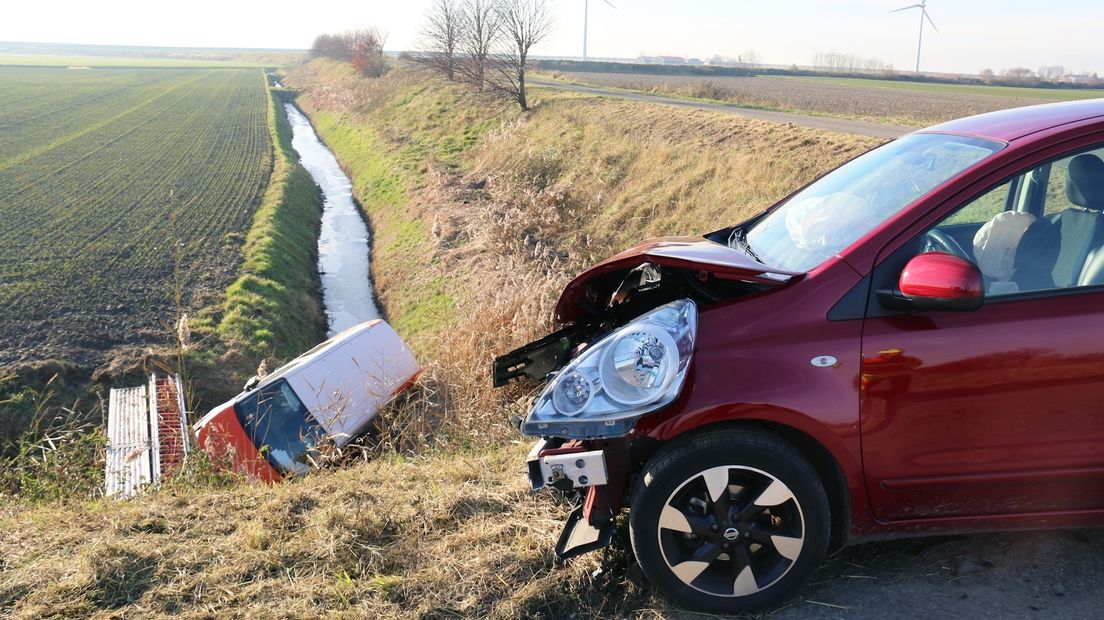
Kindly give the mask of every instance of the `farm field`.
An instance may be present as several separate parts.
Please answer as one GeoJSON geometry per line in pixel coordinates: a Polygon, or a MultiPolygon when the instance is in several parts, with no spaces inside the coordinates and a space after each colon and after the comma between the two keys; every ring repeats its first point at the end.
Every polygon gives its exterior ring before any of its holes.
{"type": "Polygon", "coordinates": [[[251,55],[245,54],[224,59],[200,58],[87,56],[81,55],[41,55],[7,54],[0,53],[0,66],[83,67],[109,67],[134,68],[141,67],[164,68],[261,68],[281,63],[272,60],[282,61],[293,55],[267,55],[259,54],[251,55]]]}
{"type": "Polygon", "coordinates": [[[8,42],[0,41],[0,65],[41,66],[116,67],[274,67],[302,60],[306,52],[290,49],[205,48],[102,45],[50,43],[8,42]]]}
{"type": "Polygon", "coordinates": [[[942,83],[838,77],[798,76],[770,76],[771,79],[792,80],[814,83],[919,91],[930,93],[936,92],[941,93],[1034,99],[1045,101],[1061,101],[1099,98],[1104,97],[1104,90],[1083,88],[1045,88],[1035,87],[942,83]]]}
{"type": "Polygon", "coordinates": [[[271,167],[271,141],[267,124],[267,100],[262,72],[252,69],[109,69],[71,70],[51,68],[0,67],[0,366],[19,362],[52,359],[87,368],[104,360],[104,352],[114,347],[166,341],[176,312],[176,293],[181,291],[185,308],[206,301],[233,280],[240,257],[240,240],[266,187],[271,167]]]}
{"type": "Polygon", "coordinates": [[[1002,109],[1040,104],[1050,101],[1104,97],[1104,91],[1092,90],[997,87],[901,82],[840,78],[774,77],[707,77],[604,73],[556,72],[554,77],[588,85],[617,88],[728,102],[751,107],[836,116],[914,126],[924,126],[960,117],[1002,109]]]}

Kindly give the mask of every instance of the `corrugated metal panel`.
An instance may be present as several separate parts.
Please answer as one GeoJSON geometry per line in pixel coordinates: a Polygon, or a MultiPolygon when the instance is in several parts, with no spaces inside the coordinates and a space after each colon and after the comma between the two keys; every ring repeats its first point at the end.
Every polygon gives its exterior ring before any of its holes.
{"type": "Polygon", "coordinates": [[[155,374],[151,374],[149,379],[148,400],[148,414],[147,418],[150,430],[152,480],[159,483],[161,479],[161,440],[159,430],[159,423],[157,385],[157,379],[155,374]]]}
{"type": "Polygon", "coordinates": [[[134,388],[112,389],[109,398],[108,437],[106,472],[106,496],[111,497],[129,497],[135,495],[139,486],[152,482],[151,448],[149,424],[149,393],[146,385],[134,388]]]}
{"type": "Polygon", "coordinates": [[[184,393],[180,375],[174,375],[174,380],[178,410],[180,414],[181,433],[183,448],[183,452],[185,456],[189,453],[191,447],[190,436],[190,432],[186,410],[183,397],[184,393]]]}

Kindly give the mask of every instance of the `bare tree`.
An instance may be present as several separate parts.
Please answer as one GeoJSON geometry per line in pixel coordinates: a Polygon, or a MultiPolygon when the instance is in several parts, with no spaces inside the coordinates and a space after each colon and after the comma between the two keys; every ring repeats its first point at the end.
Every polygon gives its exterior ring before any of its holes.
{"type": "Polygon", "coordinates": [[[483,90],[487,82],[492,50],[500,35],[499,14],[493,0],[463,0],[460,10],[462,24],[458,41],[461,53],[455,69],[465,81],[469,83],[479,91],[483,90]]]}
{"type": "Polygon", "coordinates": [[[1024,85],[1037,83],[1038,79],[1034,72],[1029,69],[1022,67],[1015,67],[1006,69],[1002,72],[1002,76],[1006,82],[1024,85]]]}
{"type": "Polygon", "coordinates": [[[502,30],[503,42],[500,53],[495,56],[495,88],[516,101],[523,110],[528,110],[526,86],[527,64],[531,48],[545,38],[551,31],[552,21],[546,0],[498,0],[495,7],[502,30]]]}
{"type": "Polygon", "coordinates": [[[314,40],[309,54],[313,57],[327,57],[347,61],[351,59],[351,41],[348,33],[341,34],[326,34],[318,35],[314,40]]]}
{"type": "Polygon", "coordinates": [[[1064,67],[1060,65],[1049,65],[1040,67],[1037,73],[1038,77],[1044,81],[1053,82],[1059,81],[1062,76],[1066,74],[1066,71],[1064,67]]]}
{"type": "Polygon", "coordinates": [[[337,34],[323,34],[316,37],[310,51],[311,57],[327,57],[352,63],[355,69],[362,74],[374,77],[382,75],[386,69],[383,51],[386,36],[382,31],[376,28],[353,30],[337,34]]]}
{"type": "Polygon", "coordinates": [[[749,49],[740,54],[737,58],[737,65],[744,68],[755,68],[760,62],[757,52],[753,49],[749,49]]]}
{"type": "Polygon", "coordinates": [[[372,28],[354,31],[347,34],[351,41],[351,56],[350,60],[355,70],[364,75],[372,77],[379,77],[387,70],[383,52],[385,36],[379,29],[372,28]]]}
{"type": "Polygon", "coordinates": [[[427,48],[418,59],[443,74],[451,81],[456,80],[456,67],[460,41],[463,31],[463,12],[456,0],[434,0],[429,9],[421,34],[427,48]]]}

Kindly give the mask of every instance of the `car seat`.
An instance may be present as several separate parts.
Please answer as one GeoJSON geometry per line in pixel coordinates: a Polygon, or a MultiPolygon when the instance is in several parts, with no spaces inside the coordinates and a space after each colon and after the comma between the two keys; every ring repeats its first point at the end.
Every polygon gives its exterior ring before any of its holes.
{"type": "Polygon", "coordinates": [[[1057,257],[1051,272],[1054,286],[1061,288],[1104,282],[1104,224],[1104,160],[1094,154],[1083,154],[1075,157],[1069,162],[1066,192],[1069,202],[1075,205],[1051,217],[1059,237],[1057,257]]]}

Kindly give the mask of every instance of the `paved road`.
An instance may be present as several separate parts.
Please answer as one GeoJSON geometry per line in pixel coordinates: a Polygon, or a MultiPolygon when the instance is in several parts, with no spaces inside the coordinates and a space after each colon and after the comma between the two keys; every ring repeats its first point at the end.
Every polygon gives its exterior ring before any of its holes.
{"type": "Polygon", "coordinates": [[[703,102],[623,90],[614,90],[560,82],[535,79],[529,79],[531,85],[614,98],[618,98],[732,114],[754,119],[782,123],[787,123],[839,132],[888,139],[898,137],[916,129],[908,127],[820,116],[746,108],[730,104],[703,102]]]}

